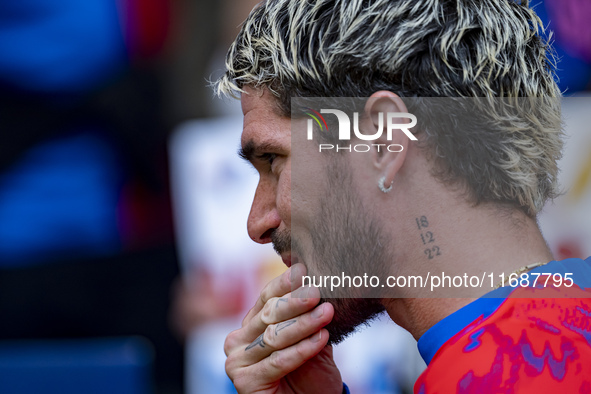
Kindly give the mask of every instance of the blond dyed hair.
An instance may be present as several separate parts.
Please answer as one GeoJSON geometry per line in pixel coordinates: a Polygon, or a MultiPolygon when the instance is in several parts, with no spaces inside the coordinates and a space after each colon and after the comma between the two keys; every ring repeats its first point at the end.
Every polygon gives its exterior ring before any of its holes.
{"type": "MultiPolygon", "coordinates": [[[[289,117],[291,97],[367,97],[379,90],[388,90],[407,98],[448,97],[502,99],[521,110],[504,112],[505,104],[480,108],[494,127],[484,130],[461,128],[443,131],[437,121],[425,122],[423,141],[436,162],[435,174],[448,184],[463,184],[475,203],[487,201],[511,203],[534,217],[547,200],[557,195],[557,162],[563,149],[559,101],[561,94],[555,81],[553,53],[547,41],[542,38],[543,26],[527,1],[491,0],[269,0],[263,2],[251,12],[227,54],[225,74],[213,85],[217,94],[238,97],[246,86],[271,89],[284,114],[289,117]],[[469,147],[457,144],[470,141],[469,147]]],[[[437,119],[433,114],[425,114],[425,119],[437,119]]],[[[417,111],[421,117],[421,108],[408,109],[417,111]]]]}

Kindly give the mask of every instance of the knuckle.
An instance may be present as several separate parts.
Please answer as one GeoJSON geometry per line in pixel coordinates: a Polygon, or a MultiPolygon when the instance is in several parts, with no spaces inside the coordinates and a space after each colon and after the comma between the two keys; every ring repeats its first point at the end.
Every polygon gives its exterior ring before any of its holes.
{"type": "Polygon", "coordinates": [[[225,366],[225,370],[227,375],[233,383],[239,393],[244,391],[250,381],[246,372],[247,368],[240,364],[240,358],[232,356],[226,359],[225,366]]]}
{"type": "Polygon", "coordinates": [[[298,357],[303,360],[308,358],[308,353],[307,355],[305,344],[304,342],[299,342],[295,347],[295,351],[298,357]]]}
{"type": "Polygon", "coordinates": [[[262,311],[261,314],[261,320],[266,324],[271,324],[275,322],[273,320],[274,316],[274,310],[273,305],[276,303],[272,302],[275,298],[271,298],[264,306],[262,311]]]}
{"type": "Polygon", "coordinates": [[[243,376],[237,376],[233,381],[233,383],[238,393],[243,393],[247,392],[247,390],[248,378],[247,378],[243,376]]]}
{"type": "Polygon", "coordinates": [[[272,353],[269,357],[269,364],[271,368],[281,371],[284,371],[286,368],[286,360],[282,352],[277,352],[277,351],[272,353]]]}
{"type": "Polygon", "coordinates": [[[224,351],[227,357],[229,355],[233,348],[234,349],[237,345],[237,340],[238,330],[235,330],[228,334],[224,342],[224,351]]]}
{"type": "Polygon", "coordinates": [[[229,356],[226,360],[225,363],[225,369],[226,373],[231,380],[235,381],[236,372],[235,369],[235,364],[234,357],[229,356]]]}
{"type": "Polygon", "coordinates": [[[256,307],[256,306],[252,308],[251,308],[244,318],[242,319],[241,326],[242,327],[244,328],[248,323],[250,321],[251,317],[254,313],[253,312],[256,307]]]}
{"type": "Polygon", "coordinates": [[[274,349],[276,348],[276,342],[273,334],[275,327],[275,325],[270,325],[268,326],[267,326],[263,334],[263,342],[271,348],[274,349]]]}
{"type": "Polygon", "coordinates": [[[272,283],[268,283],[261,291],[260,296],[261,301],[264,303],[265,303],[272,297],[271,284],[272,283]]]}
{"type": "Polygon", "coordinates": [[[254,388],[260,384],[258,379],[253,377],[253,372],[245,368],[241,368],[234,372],[234,376],[233,383],[238,393],[253,393],[259,391],[254,388]]]}

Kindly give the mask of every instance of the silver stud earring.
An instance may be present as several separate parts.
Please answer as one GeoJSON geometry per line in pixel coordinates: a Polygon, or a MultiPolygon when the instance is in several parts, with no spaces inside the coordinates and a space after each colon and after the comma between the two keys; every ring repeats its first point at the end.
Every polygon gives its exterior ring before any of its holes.
{"type": "Polygon", "coordinates": [[[385,187],[384,183],[387,177],[383,176],[379,179],[378,183],[378,187],[381,191],[385,193],[389,193],[392,189],[392,182],[388,188],[385,187]]]}

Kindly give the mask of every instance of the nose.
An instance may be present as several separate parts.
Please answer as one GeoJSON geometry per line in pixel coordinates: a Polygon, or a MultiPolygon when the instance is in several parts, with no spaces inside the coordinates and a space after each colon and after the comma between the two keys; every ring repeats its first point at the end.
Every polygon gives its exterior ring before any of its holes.
{"type": "Polygon", "coordinates": [[[270,184],[259,182],[251,208],[248,219],[247,227],[250,238],[258,243],[265,244],[271,242],[271,232],[280,226],[281,220],[280,216],[276,208],[276,194],[274,188],[270,184]]]}

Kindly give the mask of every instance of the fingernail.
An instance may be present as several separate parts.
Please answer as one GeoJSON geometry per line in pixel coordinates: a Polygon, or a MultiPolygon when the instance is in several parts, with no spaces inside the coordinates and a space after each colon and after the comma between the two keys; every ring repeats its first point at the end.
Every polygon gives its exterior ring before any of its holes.
{"type": "Polygon", "coordinates": [[[322,317],[324,312],[324,305],[321,305],[317,307],[312,314],[314,318],[318,318],[317,319],[322,317]]]}
{"type": "Polygon", "coordinates": [[[317,332],[319,333],[313,335],[310,339],[312,342],[316,342],[315,343],[320,341],[322,337],[322,331],[317,332]]]}

